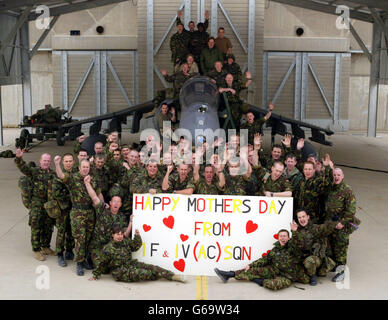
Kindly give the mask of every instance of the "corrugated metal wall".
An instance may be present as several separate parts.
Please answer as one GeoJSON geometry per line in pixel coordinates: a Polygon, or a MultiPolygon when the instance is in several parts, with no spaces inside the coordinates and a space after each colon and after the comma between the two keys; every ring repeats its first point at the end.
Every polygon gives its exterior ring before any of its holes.
{"type": "Polygon", "coordinates": [[[63,98],[66,91],[64,82],[67,78],[67,88],[68,108],[70,108],[73,101],[91,62],[94,58],[94,64],[90,72],[83,85],[78,97],[75,102],[70,114],[75,118],[82,118],[89,117],[107,112],[113,112],[127,107],[136,103],[137,99],[137,89],[136,80],[137,74],[135,66],[135,58],[136,52],[132,51],[66,51],[67,57],[67,63],[66,67],[62,58],[62,51],[54,51],[52,56],[53,62],[54,75],[53,79],[54,105],[63,107],[63,98]],[[113,72],[109,66],[108,61],[112,64],[113,72]],[[123,89],[129,100],[127,100],[122,91],[123,89]],[[106,55],[106,61],[102,58],[106,55]],[[96,68],[100,68],[96,73],[96,68]],[[67,73],[67,77],[62,76],[67,73]],[[113,71],[117,77],[116,80],[113,71]]]}
{"type": "MultiPolygon", "coordinates": [[[[263,36],[264,20],[264,0],[257,0],[255,3],[255,42],[254,46],[255,62],[255,70],[250,70],[254,75],[254,79],[250,89],[254,93],[252,101],[257,104],[261,104],[262,57],[264,40],[263,36]]],[[[158,0],[153,2],[154,10],[153,18],[154,22],[153,28],[154,36],[153,46],[156,47],[162,38],[175,15],[178,9],[182,4],[182,0],[158,0]]],[[[147,76],[147,0],[143,0],[138,2],[138,42],[139,64],[139,88],[147,88],[148,81],[147,76]]],[[[233,1],[235,0],[223,0],[222,4],[227,11],[232,22],[238,31],[245,44],[248,45],[248,24],[249,0],[233,1]]],[[[247,62],[247,56],[220,8],[218,6],[217,13],[217,28],[221,26],[225,27],[225,34],[232,41],[233,47],[233,51],[242,69],[247,62]]],[[[170,38],[176,31],[176,26],[174,24],[157,54],[154,58],[155,65],[160,69],[166,69],[168,73],[172,72],[171,54],[169,44],[170,38]]],[[[190,13],[190,19],[197,23],[198,19],[197,14],[199,0],[191,0],[190,13]]],[[[154,93],[158,90],[164,88],[162,83],[154,72],[154,93]]],[[[147,90],[140,90],[139,95],[139,101],[147,101],[147,90]]],[[[204,9],[211,13],[211,6],[214,1],[206,0],[204,9]]],[[[183,8],[181,18],[184,23],[185,12],[183,8]]],[[[212,17],[210,19],[208,34],[213,33],[210,26],[212,17]]]]}

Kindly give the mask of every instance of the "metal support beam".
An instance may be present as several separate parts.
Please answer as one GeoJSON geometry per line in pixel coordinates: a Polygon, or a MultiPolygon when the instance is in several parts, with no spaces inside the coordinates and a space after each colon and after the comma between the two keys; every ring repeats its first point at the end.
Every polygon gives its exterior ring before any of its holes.
{"type": "Polygon", "coordinates": [[[105,114],[108,112],[107,99],[107,54],[109,54],[105,51],[101,51],[100,66],[100,96],[101,114],[105,114]]]}
{"type": "Polygon", "coordinates": [[[4,143],[3,138],[3,130],[2,113],[2,100],[1,89],[1,85],[0,87],[0,146],[3,146],[4,143]]]}
{"type": "Polygon", "coordinates": [[[340,53],[336,53],[335,60],[335,71],[334,92],[334,105],[333,124],[337,124],[339,120],[340,110],[341,87],[341,81],[342,61],[342,54],[340,53]]]}
{"type": "MultiPolygon", "coordinates": [[[[163,43],[166,39],[170,31],[174,25],[176,21],[177,17],[177,14],[175,14],[170,23],[164,34],[158,44],[153,51],[155,57],[156,55],[160,49],[163,43]]],[[[183,0],[177,11],[179,11],[185,8],[185,13],[186,13],[185,2],[187,0],[183,0]]],[[[185,15],[185,26],[186,24],[186,14],[185,15]]],[[[190,18],[190,17],[188,17],[187,19],[189,22],[190,18]]],[[[148,20],[147,18],[147,22],[148,24],[148,20]]],[[[148,31],[148,28],[147,29],[148,31]]]]}
{"type": "Polygon", "coordinates": [[[378,103],[379,81],[380,59],[380,51],[382,36],[382,30],[379,26],[376,21],[373,25],[372,55],[372,60],[370,70],[369,96],[368,113],[368,120],[367,137],[376,137],[377,129],[377,117],[378,103]]]}
{"type": "Polygon", "coordinates": [[[263,57],[263,65],[262,84],[262,107],[265,108],[266,108],[268,101],[267,102],[268,90],[268,52],[264,52],[263,57]]]}
{"type": "Polygon", "coordinates": [[[372,56],[368,49],[356,31],[351,23],[349,21],[349,25],[350,31],[357,42],[371,63],[372,57],[372,56]]]}
{"type": "Polygon", "coordinates": [[[217,36],[218,30],[218,0],[211,0],[211,9],[210,26],[211,28],[210,33],[211,31],[210,35],[216,38],[217,36]]]}
{"type": "Polygon", "coordinates": [[[310,61],[309,60],[308,65],[309,67],[316,83],[324,100],[328,110],[331,116],[333,117],[333,109],[327,97],[323,87],[310,61]]]}
{"type": "Polygon", "coordinates": [[[138,66],[138,53],[139,52],[135,51],[133,53],[133,57],[134,71],[133,69],[134,75],[134,96],[135,104],[138,104],[139,102],[139,90],[138,83],[139,79],[138,66]]]}
{"type": "Polygon", "coordinates": [[[128,105],[128,106],[132,106],[133,104],[130,100],[125,89],[122,84],[113,66],[109,57],[107,57],[107,64],[115,80],[115,81],[119,88],[126,101],[128,105]]]}
{"type": "Polygon", "coordinates": [[[154,0],[147,0],[147,64],[146,68],[147,68],[146,72],[147,76],[147,99],[150,100],[154,98],[154,80],[153,76],[154,68],[154,51],[153,47],[154,41],[154,20],[153,16],[154,12],[154,0]]]}
{"type": "Polygon", "coordinates": [[[304,52],[302,54],[302,61],[301,80],[301,84],[300,115],[300,120],[303,120],[302,121],[306,119],[306,114],[307,96],[308,92],[307,88],[308,78],[308,68],[309,60],[308,53],[304,52]]]}
{"type": "Polygon", "coordinates": [[[62,51],[61,54],[61,60],[62,74],[61,78],[62,96],[62,108],[67,111],[68,109],[68,68],[67,55],[67,51],[62,51]]]}
{"type": "Polygon", "coordinates": [[[165,88],[169,88],[170,87],[169,85],[160,71],[158,66],[155,63],[154,65],[154,71],[162,83],[165,88]]]}
{"type": "Polygon", "coordinates": [[[302,54],[301,52],[297,52],[296,54],[295,52],[295,81],[294,102],[294,118],[298,120],[302,119],[301,118],[301,81],[302,61],[302,54]]]}
{"type": "Polygon", "coordinates": [[[51,21],[48,28],[44,30],[44,31],[38,40],[35,45],[31,50],[29,54],[29,55],[30,61],[46,38],[48,34],[51,30],[57,21],[59,17],[60,16],[54,16],[51,21]]]}
{"type": "MultiPolygon", "coordinates": [[[[78,89],[77,92],[82,90],[84,84],[94,64],[94,75],[93,79],[94,85],[95,110],[95,113],[97,116],[102,114],[101,93],[101,52],[99,51],[95,51],[94,56],[91,60],[88,67],[87,71],[84,76],[78,89]]],[[[73,104],[72,102],[71,109],[72,109],[73,104]]],[[[76,97],[78,98],[78,96],[76,93],[76,97]]]]}
{"type": "Polygon", "coordinates": [[[206,21],[205,20],[205,0],[197,0],[197,23],[206,21]]]}
{"type": "Polygon", "coordinates": [[[294,60],[287,71],[280,85],[271,101],[271,102],[275,104],[275,103],[280,95],[280,94],[284,87],[296,64],[296,61],[294,60]]]}
{"type": "Polygon", "coordinates": [[[24,24],[26,21],[28,17],[28,15],[31,9],[31,6],[30,6],[25,9],[16,22],[15,26],[12,29],[5,40],[1,43],[0,50],[0,56],[3,55],[5,50],[10,44],[13,40],[19,30],[24,24]]]}
{"type": "MultiPolygon", "coordinates": [[[[70,114],[80,94],[87,79],[93,67],[95,62],[95,58],[92,58],[84,75],[77,90],[68,110],[68,114],[70,114]]],[[[99,104],[98,102],[98,106],[99,108],[99,104]]],[[[96,104],[97,106],[97,103],[96,104]]]]}
{"type": "MultiPolygon", "coordinates": [[[[255,75],[255,56],[254,58],[255,48],[255,0],[249,0],[248,24],[248,71],[251,72],[253,78],[255,75]]],[[[252,98],[253,100],[253,95],[249,90],[248,95],[248,102],[253,103],[252,98]]]]}
{"type": "MultiPolygon", "coordinates": [[[[218,4],[226,19],[236,36],[245,53],[247,54],[248,53],[248,49],[240,35],[230,18],[230,17],[227,11],[220,0],[218,0],[218,4]]],[[[254,4],[254,1],[253,2],[254,4]]],[[[251,3],[250,4],[251,6],[251,3]]],[[[213,30],[212,31],[213,33],[213,30]]]]}
{"type": "Polygon", "coordinates": [[[29,115],[28,116],[32,115],[32,107],[31,84],[31,74],[30,70],[29,47],[29,24],[27,20],[20,29],[20,47],[21,45],[20,52],[21,59],[22,79],[22,83],[23,105],[23,116],[29,115]]]}
{"type": "Polygon", "coordinates": [[[184,0],[184,25],[186,29],[189,29],[189,22],[191,19],[191,0],[184,0]]]}

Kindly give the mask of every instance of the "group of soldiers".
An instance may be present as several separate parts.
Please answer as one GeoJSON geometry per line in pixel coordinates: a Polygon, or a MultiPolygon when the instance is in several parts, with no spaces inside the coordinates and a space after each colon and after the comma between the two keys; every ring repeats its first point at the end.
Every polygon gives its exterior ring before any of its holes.
{"type": "MultiPolygon", "coordinates": [[[[115,280],[126,281],[154,280],[161,278],[183,281],[181,277],[159,267],[140,263],[131,259],[131,252],[140,248],[141,238],[137,230],[132,241],[132,193],[156,193],[242,195],[276,197],[294,197],[294,221],[291,226],[292,240],[287,230],[280,230],[278,241],[268,255],[252,263],[244,270],[233,272],[216,271],[225,282],[231,276],[240,279],[252,280],[268,288],[279,289],[288,286],[294,281],[317,284],[317,275],[323,276],[337,267],[346,265],[349,235],[358,228],[360,221],[355,217],[356,201],[351,188],[343,181],[344,175],[341,169],[335,167],[328,154],[320,161],[312,154],[303,163],[301,151],[304,145],[304,139],[298,140],[295,150],[291,150],[291,135],[286,135],[280,144],[273,144],[270,155],[263,152],[260,127],[270,115],[270,111],[266,116],[257,120],[257,126],[251,125],[248,130],[253,140],[246,146],[240,146],[240,137],[236,134],[230,137],[228,143],[221,138],[192,148],[191,142],[182,137],[177,143],[173,143],[164,151],[163,146],[152,134],[147,138],[142,148],[119,144],[118,133],[114,132],[108,135],[106,144],[95,142],[93,155],[80,147],[86,136],[79,137],[74,149],[76,157],[70,153],[54,157],[55,171],[50,169],[51,157],[48,153],[42,155],[38,166],[29,165],[23,159],[23,150],[17,149],[15,161],[17,166],[25,176],[30,179],[31,193],[27,206],[30,210],[31,242],[35,259],[42,261],[48,255],[57,255],[59,267],[67,267],[66,259],[76,261],[76,275],[84,275],[84,269],[94,269],[91,280],[95,280],[103,273],[112,273],[115,280]],[[57,228],[56,251],[50,250],[50,244],[54,224],[57,228]]],[[[343,269],[334,276],[333,281],[343,280],[344,274],[343,269]]]]}
{"type": "MultiPolygon", "coordinates": [[[[225,30],[222,26],[218,30],[218,38],[210,37],[206,31],[209,24],[209,11],[205,13],[206,20],[197,24],[197,31],[193,21],[188,22],[189,30],[185,29],[180,19],[181,12],[178,10],[176,27],[178,31],[170,38],[171,60],[173,64],[173,74],[168,75],[166,70],[162,68],[161,73],[165,80],[173,84],[173,88],[168,88],[163,90],[159,90],[154,100],[155,111],[163,102],[172,101],[169,105],[173,111],[161,114],[158,122],[169,121],[174,117],[172,129],[175,129],[176,124],[179,120],[180,104],[179,106],[179,92],[185,82],[189,79],[196,76],[201,75],[209,77],[218,88],[220,95],[224,93],[229,105],[232,120],[235,128],[239,130],[241,116],[249,111],[249,107],[240,97],[240,93],[248,88],[252,81],[252,77],[249,71],[245,71],[245,80],[240,66],[236,63],[236,59],[232,51],[233,46],[230,40],[225,35],[225,30]]],[[[168,103],[164,104],[168,107],[168,103]]]]}

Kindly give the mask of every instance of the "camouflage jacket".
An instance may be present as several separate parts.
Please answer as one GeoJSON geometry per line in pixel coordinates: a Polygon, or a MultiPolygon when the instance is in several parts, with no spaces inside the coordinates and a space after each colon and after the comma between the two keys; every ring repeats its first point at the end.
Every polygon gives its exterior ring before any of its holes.
{"type": "Polygon", "coordinates": [[[272,181],[271,174],[266,172],[261,166],[260,164],[257,166],[252,167],[258,179],[258,180],[262,182],[261,189],[262,194],[260,195],[264,195],[264,191],[273,192],[280,192],[291,191],[292,193],[292,188],[290,183],[284,175],[280,176],[276,181],[272,181]]]}
{"type": "Polygon", "coordinates": [[[71,200],[69,191],[63,181],[57,177],[56,176],[53,180],[52,187],[52,196],[54,200],[57,200],[59,205],[62,210],[65,210],[71,208],[71,200]]]}
{"type": "MultiPolygon", "coordinates": [[[[86,209],[87,207],[92,208],[92,201],[87,191],[84,181],[84,177],[78,172],[72,174],[66,173],[63,182],[69,190],[73,208],[81,207],[86,209]]],[[[90,183],[98,196],[101,192],[101,190],[98,186],[97,182],[93,176],[90,183]]]]}
{"type": "Polygon", "coordinates": [[[225,81],[225,78],[227,74],[227,73],[223,68],[220,73],[214,68],[205,75],[215,80],[217,88],[218,88],[222,87],[225,81]]]}
{"type": "Polygon", "coordinates": [[[200,59],[200,65],[202,73],[205,74],[212,70],[216,61],[220,61],[223,62],[223,55],[221,51],[214,46],[211,50],[207,45],[201,52],[200,59]]]}
{"type": "Polygon", "coordinates": [[[192,176],[188,174],[187,178],[182,182],[180,180],[179,174],[176,170],[169,175],[169,189],[164,192],[169,193],[170,193],[174,191],[175,190],[182,190],[190,188],[193,188],[195,191],[195,185],[192,176]]]}
{"type": "Polygon", "coordinates": [[[301,250],[304,258],[313,255],[323,258],[326,256],[328,244],[327,236],[329,236],[335,229],[337,222],[333,222],[329,221],[324,224],[313,224],[310,220],[309,223],[305,226],[298,225],[298,228],[296,232],[292,231],[292,237],[297,245],[301,250]]]}
{"type": "Polygon", "coordinates": [[[223,67],[226,72],[232,74],[233,76],[234,81],[240,82],[241,84],[242,80],[242,72],[240,66],[235,62],[234,62],[230,65],[227,63],[225,63],[223,67]]]}
{"type": "Polygon", "coordinates": [[[296,187],[300,182],[303,178],[303,176],[302,174],[296,167],[290,172],[287,171],[287,167],[285,167],[284,171],[284,175],[290,182],[293,189],[294,191],[296,187]]]}
{"type": "Polygon", "coordinates": [[[342,181],[341,183],[337,185],[333,184],[330,189],[325,205],[326,220],[337,220],[344,225],[344,230],[350,232],[355,231],[351,224],[360,225],[360,220],[355,217],[356,211],[356,199],[352,190],[350,186],[346,184],[342,181]]]}
{"type": "MultiPolygon", "coordinates": [[[[280,158],[277,160],[275,160],[273,159],[271,154],[267,155],[262,151],[263,150],[259,151],[259,157],[261,165],[266,169],[266,170],[271,171],[271,167],[272,167],[275,161],[280,161],[283,163],[287,154],[291,152],[291,148],[290,147],[286,147],[282,144],[283,149],[280,158]]],[[[295,153],[299,153],[297,152],[295,151],[295,153]]]]}
{"type": "Polygon", "coordinates": [[[248,122],[247,122],[242,125],[241,124],[240,130],[243,129],[247,129],[248,131],[248,143],[252,145],[254,145],[254,135],[258,133],[262,133],[262,129],[263,125],[266,121],[265,117],[264,116],[259,119],[254,120],[254,121],[252,124],[248,122]]]}
{"type": "Polygon", "coordinates": [[[132,180],[130,182],[130,190],[131,194],[138,193],[149,193],[150,188],[151,189],[156,189],[158,194],[162,192],[162,182],[164,177],[163,176],[159,171],[154,178],[151,178],[146,170],[145,169],[142,173],[138,174],[136,174],[132,180]]]}
{"type": "Polygon", "coordinates": [[[122,188],[128,192],[130,189],[131,181],[132,181],[139,175],[145,174],[144,173],[144,168],[140,166],[131,166],[129,170],[124,167],[125,171],[123,172],[120,178],[119,183],[122,188]]]}
{"type": "Polygon", "coordinates": [[[228,173],[226,173],[225,176],[225,189],[223,193],[223,194],[228,195],[246,195],[246,186],[250,179],[247,179],[244,175],[240,175],[232,176],[228,173]]]}
{"type": "Polygon", "coordinates": [[[111,213],[110,209],[105,209],[105,203],[101,202],[95,207],[96,217],[96,221],[95,226],[90,244],[92,248],[101,248],[108,243],[112,239],[112,235],[113,225],[119,224],[122,229],[126,228],[128,224],[125,215],[120,211],[116,214],[111,213]]]}
{"type": "Polygon", "coordinates": [[[177,32],[171,37],[170,42],[171,56],[171,60],[175,65],[177,62],[181,63],[186,60],[186,58],[189,53],[189,44],[191,37],[188,33],[184,32],[180,34],[177,32]]]}
{"type": "Polygon", "coordinates": [[[315,216],[318,212],[319,200],[319,196],[323,194],[329,190],[332,185],[333,179],[333,170],[329,166],[325,166],[325,177],[315,175],[315,176],[307,180],[303,176],[303,178],[297,186],[294,192],[294,196],[297,206],[298,207],[302,207],[308,210],[311,218],[314,223],[319,218],[315,216]]]}
{"type": "Polygon", "coordinates": [[[225,189],[225,185],[222,189],[219,185],[219,181],[213,181],[210,185],[206,183],[205,179],[203,177],[199,177],[201,178],[196,182],[194,182],[195,186],[195,191],[193,192],[197,194],[216,195],[221,194],[225,189]]]}
{"type": "Polygon", "coordinates": [[[132,253],[141,248],[142,242],[140,235],[135,235],[134,239],[125,238],[120,242],[116,242],[112,240],[107,244],[103,248],[100,256],[100,260],[97,265],[93,272],[93,276],[98,279],[102,273],[102,271],[108,269],[112,271],[121,267],[124,267],[130,264],[132,259],[132,253]]]}
{"type": "Polygon", "coordinates": [[[185,82],[192,77],[196,75],[197,74],[190,74],[186,75],[182,72],[184,71],[178,71],[171,75],[165,75],[164,77],[167,82],[169,82],[173,83],[174,91],[175,95],[179,95],[180,90],[185,82]]]}
{"type": "Polygon", "coordinates": [[[230,105],[237,104],[242,104],[243,102],[240,98],[240,93],[242,90],[246,90],[247,88],[246,86],[238,82],[234,81],[231,87],[228,86],[224,80],[224,84],[220,87],[225,88],[231,88],[235,90],[236,92],[234,95],[231,91],[225,92],[227,98],[230,105]]]}
{"type": "Polygon", "coordinates": [[[110,170],[109,166],[105,165],[103,167],[98,169],[96,166],[93,166],[93,176],[96,181],[98,186],[101,190],[101,192],[105,193],[109,191],[110,187],[110,170]]]}
{"type": "Polygon", "coordinates": [[[275,273],[283,276],[295,281],[297,276],[298,271],[302,268],[301,262],[302,256],[301,250],[297,247],[295,242],[291,239],[282,247],[279,241],[275,242],[274,246],[267,255],[253,262],[249,266],[252,268],[262,267],[266,266],[270,266],[274,269],[275,273]]]}
{"type": "Polygon", "coordinates": [[[55,172],[52,169],[44,170],[39,167],[31,167],[21,158],[16,157],[14,160],[16,164],[19,169],[25,176],[30,177],[33,186],[32,195],[32,200],[39,199],[39,201],[46,202],[47,200],[48,187],[51,183],[55,176],[55,172]]]}

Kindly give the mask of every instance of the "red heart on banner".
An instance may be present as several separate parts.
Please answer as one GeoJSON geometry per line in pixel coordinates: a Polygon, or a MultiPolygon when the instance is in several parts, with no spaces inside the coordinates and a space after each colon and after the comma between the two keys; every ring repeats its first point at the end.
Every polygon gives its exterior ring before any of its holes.
{"type": "Polygon", "coordinates": [[[273,236],[277,241],[278,239],[278,234],[276,234],[273,236]]]}
{"type": "Polygon", "coordinates": [[[246,231],[247,233],[251,233],[255,231],[258,227],[258,225],[251,220],[249,220],[246,225],[246,231]]]}
{"type": "Polygon", "coordinates": [[[187,240],[189,237],[189,236],[182,234],[181,233],[180,238],[183,242],[187,240]]]}
{"type": "Polygon", "coordinates": [[[271,250],[266,251],[268,252],[262,254],[263,259],[266,255],[268,255],[270,251],[271,250]]]}
{"type": "Polygon", "coordinates": [[[163,220],[164,226],[165,224],[168,228],[173,229],[174,223],[174,217],[170,215],[168,218],[164,218],[163,220]]]}
{"type": "Polygon", "coordinates": [[[178,271],[183,272],[185,268],[185,261],[182,259],[178,260],[180,261],[174,261],[173,266],[174,264],[174,266],[178,271]]]}
{"type": "Polygon", "coordinates": [[[143,229],[146,233],[147,232],[151,229],[151,226],[144,224],[143,225],[143,229]]]}

